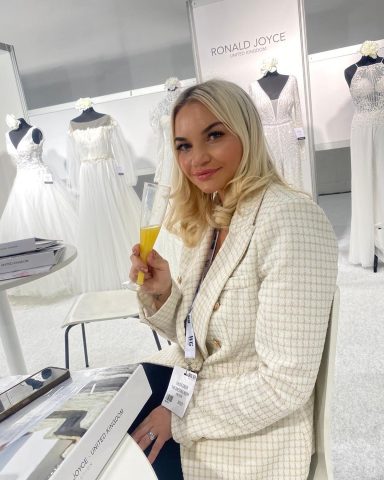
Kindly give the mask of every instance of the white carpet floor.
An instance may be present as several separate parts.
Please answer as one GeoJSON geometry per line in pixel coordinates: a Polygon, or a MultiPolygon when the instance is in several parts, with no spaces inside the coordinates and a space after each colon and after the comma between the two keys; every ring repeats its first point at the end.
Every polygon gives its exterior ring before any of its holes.
{"type": "MultiPolygon", "coordinates": [[[[375,274],[370,270],[350,265],[347,260],[349,234],[350,194],[321,196],[320,204],[326,212],[334,227],[339,240],[339,284],[341,296],[335,373],[335,383],[332,407],[332,445],[335,480],[384,480],[384,327],[384,265],[379,264],[379,271],[375,274]]],[[[68,297],[45,303],[11,298],[11,303],[28,370],[32,373],[46,366],[64,366],[64,332],[61,326],[75,297],[68,297]]],[[[135,319],[122,319],[87,325],[87,332],[90,366],[103,366],[138,362],[157,349],[150,329],[135,319]]],[[[76,327],[70,333],[71,357],[71,369],[84,368],[80,328],[76,327]]],[[[3,351],[0,345],[0,377],[9,374],[3,351]]]]}

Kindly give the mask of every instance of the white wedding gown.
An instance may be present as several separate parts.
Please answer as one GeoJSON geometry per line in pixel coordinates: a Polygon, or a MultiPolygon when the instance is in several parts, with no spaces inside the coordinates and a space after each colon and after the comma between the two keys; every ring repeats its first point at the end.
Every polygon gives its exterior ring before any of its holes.
{"type": "Polygon", "coordinates": [[[352,210],[349,261],[354,264],[360,264],[364,267],[372,266],[375,252],[384,262],[384,65],[382,62],[365,66],[358,67],[351,81],[350,90],[355,109],[351,127],[351,190],[352,210]]]}
{"type": "Polygon", "coordinates": [[[296,127],[302,127],[302,120],[299,96],[296,77],[290,75],[277,100],[271,100],[258,81],[253,82],[250,86],[250,94],[255,104],[260,116],[263,126],[268,146],[275,166],[280,175],[292,186],[299,189],[303,189],[303,168],[304,146],[303,141],[298,141],[294,129],[296,127]]]}
{"type": "Polygon", "coordinates": [[[73,154],[70,165],[70,175],[72,186],[79,193],[79,226],[78,249],[80,285],[81,291],[95,291],[121,289],[123,281],[127,281],[131,263],[130,258],[132,246],[139,241],[140,216],[140,201],[132,187],[137,182],[128,146],[116,121],[108,115],[87,123],[70,122],[69,136],[73,147],[73,154]]]}
{"type": "MultiPolygon", "coordinates": [[[[157,166],[154,181],[164,185],[171,185],[174,156],[171,141],[171,114],[173,105],[180,93],[180,89],[167,91],[165,98],[161,100],[155,109],[151,112],[151,125],[157,138],[157,166]]],[[[169,263],[172,276],[175,277],[178,275],[179,265],[182,247],[182,243],[180,239],[170,233],[163,227],[161,230],[154,247],[162,257],[164,257],[169,263]]]]}
{"type": "MultiPolygon", "coordinates": [[[[15,148],[7,132],[6,137],[7,151],[16,163],[17,173],[3,213],[0,220],[0,241],[5,242],[28,237],[37,237],[62,240],[67,243],[74,244],[78,225],[78,220],[75,208],[75,202],[65,187],[58,180],[51,183],[44,183],[44,177],[49,171],[42,161],[44,139],[38,144],[33,142],[32,134],[35,127],[31,127],[15,148]]],[[[44,297],[72,293],[74,277],[73,273],[74,265],[72,264],[60,270],[41,279],[30,282],[8,291],[10,295],[39,296],[44,297]]]]}

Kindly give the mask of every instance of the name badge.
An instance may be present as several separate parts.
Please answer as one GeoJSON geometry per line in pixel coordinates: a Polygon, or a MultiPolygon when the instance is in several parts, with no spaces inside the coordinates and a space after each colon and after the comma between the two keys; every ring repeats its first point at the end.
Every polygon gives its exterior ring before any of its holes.
{"type": "Polygon", "coordinates": [[[297,139],[298,140],[304,140],[305,138],[305,133],[303,128],[301,127],[296,127],[298,128],[294,128],[297,139]]]}
{"type": "Polygon", "coordinates": [[[166,408],[174,413],[179,417],[182,418],[192,397],[197,377],[197,374],[178,366],[175,366],[166,392],[162,404],[166,408]]]}

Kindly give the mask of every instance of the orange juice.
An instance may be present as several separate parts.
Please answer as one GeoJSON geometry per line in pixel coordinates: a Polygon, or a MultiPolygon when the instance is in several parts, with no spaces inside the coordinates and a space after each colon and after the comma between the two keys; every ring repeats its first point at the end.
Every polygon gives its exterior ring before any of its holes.
{"type": "MultiPolygon", "coordinates": [[[[154,226],[142,227],[140,230],[140,257],[146,264],[148,254],[150,253],[153,248],[161,227],[160,225],[152,225],[154,226]]],[[[144,273],[139,271],[136,284],[142,285],[144,281],[144,273]]]]}

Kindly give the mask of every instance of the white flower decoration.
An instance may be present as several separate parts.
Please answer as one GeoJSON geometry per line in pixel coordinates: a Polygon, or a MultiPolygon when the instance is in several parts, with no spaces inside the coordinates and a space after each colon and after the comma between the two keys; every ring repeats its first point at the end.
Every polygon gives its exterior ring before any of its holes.
{"type": "Polygon", "coordinates": [[[181,84],[180,80],[176,77],[169,77],[165,82],[165,89],[168,91],[174,91],[179,88],[181,88],[181,84]]]}
{"type": "Polygon", "coordinates": [[[87,97],[83,98],[80,98],[76,101],[75,106],[76,109],[79,110],[83,111],[88,109],[92,107],[93,105],[91,98],[87,97]]]}
{"type": "Polygon", "coordinates": [[[7,114],[5,119],[6,121],[7,126],[12,130],[16,130],[20,125],[21,122],[12,114],[7,114]]]}
{"type": "Polygon", "coordinates": [[[266,75],[268,72],[272,73],[277,71],[277,67],[278,61],[275,57],[270,58],[264,59],[262,64],[261,71],[262,75],[266,75]]]}
{"type": "Polygon", "coordinates": [[[368,40],[361,45],[360,52],[363,56],[369,56],[375,59],[377,58],[377,54],[379,49],[379,45],[377,42],[368,40]]]}

